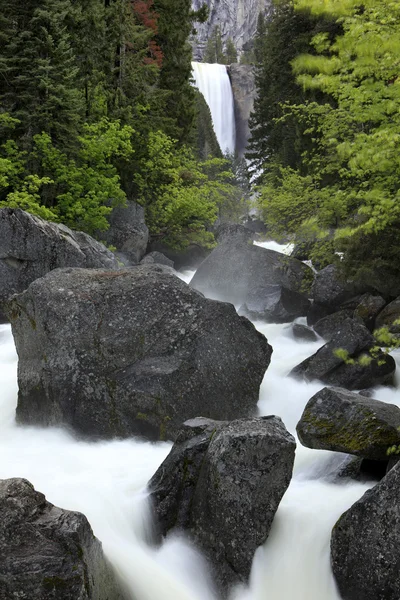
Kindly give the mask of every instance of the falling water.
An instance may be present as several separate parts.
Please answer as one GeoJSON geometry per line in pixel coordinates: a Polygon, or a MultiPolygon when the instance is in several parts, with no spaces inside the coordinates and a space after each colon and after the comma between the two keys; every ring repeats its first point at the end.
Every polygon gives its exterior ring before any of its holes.
{"type": "MultiPolygon", "coordinates": [[[[149,544],[153,528],[146,490],[146,483],[169,452],[170,443],[151,443],[137,439],[91,443],[78,441],[62,429],[52,428],[17,427],[14,418],[17,392],[16,377],[17,360],[9,325],[0,325],[0,478],[25,477],[52,502],[64,508],[81,511],[87,516],[106,553],[130,591],[132,600],[217,600],[203,556],[181,535],[170,536],[159,550],[149,544]]],[[[339,516],[365,492],[369,485],[353,482],[335,483],[332,476],[345,455],[307,449],[298,444],[293,478],[277,512],[269,538],[264,546],[256,552],[249,586],[235,589],[230,600],[339,600],[329,565],[329,545],[331,529],[339,516]]],[[[292,339],[290,326],[259,323],[255,326],[266,335],[274,350],[271,363],[260,389],[259,414],[276,414],[281,416],[288,429],[294,434],[296,424],[308,399],[323,386],[317,382],[305,383],[286,377],[291,368],[316,351],[322,342],[299,342],[292,339]]],[[[374,397],[396,404],[400,403],[397,391],[379,387],[374,397]]]]}
{"type": "Polygon", "coordinates": [[[192,62],[193,75],[196,86],[203,95],[210,109],[214,129],[221,151],[225,153],[233,154],[235,150],[235,128],[234,105],[231,84],[225,65],[192,62]]]}

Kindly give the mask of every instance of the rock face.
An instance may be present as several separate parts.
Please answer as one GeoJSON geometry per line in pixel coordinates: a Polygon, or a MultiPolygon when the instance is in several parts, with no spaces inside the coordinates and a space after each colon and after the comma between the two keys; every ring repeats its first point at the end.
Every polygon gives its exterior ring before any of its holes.
{"type": "Polygon", "coordinates": [[[400,505],[398,500],[400,493],[400,464],[397,464],[375,487],[368,491],[346,512],[341,516],[332,531],[331,548],[331,561],[333,572],[343,600],[398,600],[400,596],[400,574],[399,555],[400,533],[400,505]]]}
{"type": "Polygon", "coordinates": [[[173,261],[168,258],[163,254],[161,252],[153,251],[148,254],[141,260],[140,264],[161,264],[172,268],[175,266],[174,265],[173,261]]]}
{"type": "Polygon", "coordinates": [[[0,306],[10,295],[23,291],[31,282],[56,268],[69,266],[78,267],[118,269],[118,262],[112,253],[104,246],[83,232],[72,231],[65,226],[47,222],[18,209],[5,208],[0,210],[0,306]]]}
{"type": "Polygon", "coordinates": [[[254,241],[255,235],[253,231],[243,225],[238,224],[234,223],[223,223],[219,225],[215,233],[215,238],[219,244],[226,242],[232,242],[237,241],[250,244],[254,241]]]}
{"type": "Polygon", "coordinates": [[[230,586],[234,583],[247,580],[255,550],[267,539],[273,519],[282,497],[290,482],[294,460],[295,442],[278,417],[263,417],[222,423],[203,419],[196,419],[185,423],[170,454],[150,481],[151,495],[163,536],[172,528],[177,527],[189,530],[193,537],[205,552],[214,568],[217,580],[226,595],[230,586]]]}
{"type": "Polygon", "coordinates": [[[400,445],[400,410],[397,406],[376,400],[339,388],[324,388],[313,396],[309,401],[297,426],[297,433],[302,444],[310,448],[328,450],[347,453],[373,460],[388,460],[387,450],[394,445],[400,445]]]}
{"type": "Polygon", "coordinates": [[[127,207],[115,207],[109,217],[110,227],[106,232],[102,232],[102,236],[109,245],[115,246],[118,251],[133,264],[138,264],[145,254],[149,238],[149,232],[145,223],[144,208],[132,201],[128,201],[127,207]]]}
{"type": "Polygon", "coordinates": [[[328,341],[332,339],[337,332],[343,325],[346,320],[351,319],[353,315],[353,311],[348,309],[344,309],[330,314],[317,321],[313,326],[315,331],[323,338],[328,341]]]}
{"type": "Polygon", "coordinates": [[[379,314],[376,320],[375,324],[376,328],[387,327],[391,333],[396,334],[400,334],[400,296],[387,305],[379,314]]]}
{"type": "Polygon", "coordinates": [[[103,554],[101,544],[94,536],[86,517],[82,513],[68,511],[58,508],[47,502],[44,495],[36,491],[30,483],[24,479],[0,480],[0,600],[10,600],[16,598],[24,600],[123,600],[111,568],[103,554]]]}
{"type": "MultiPolygon", "coordinates": [[[[266,10],[270,5],[269,0],[206,0],[209,10],[209,17],[206,23],[202,24],[198,23],[195,24],[197,34],[193,40],[193,54],[196,60],[202,60],[207,41],[216,26],[220,27],[222,39],[225,45],[227,40],[230,36],[240,54],[244,45],[253,39],[257,28],[257,21],[259,13],[266,10]]],[[[198,10],[204,3],[200,0],[192,0],[192,6],[194,10],[198,10]]]]}
{"type": "Polygon", "coordinates": [[[351,390],[367,388],[392,382],[396,364],[392,357],[381,352],[367,364],[359,362],[364,352],[372,348],[375,344],[374,338],[364,325],[352,319],[346,319],[331,340],[314,354],[292,369],[290,375],[302,378],[307,381],[318,379],[328,384],[344,387],[351,390]],[[353,362],[347,362],[342,354],[337,355],[336,350],[344,350],[353,362]]]}
{"type": "Polygon", "coordinates": [[[295,318],[306,315],[309,307],[310,303],[306,296],[295,291],[293,291],[279,285],[266,285],[254,289],[248,294],[246,303],[241,306],[239,313],[247,316],[252,319],[259,319],[274,323],[279,323],[292,322],[295,318]]]}
{"type": "Polygon", "coordinates": [[[238,316],[232,305],[208,300],[181,281],[166,266],[151,265],[134,267],[115,272],[78,269],[59,269],[34,282],[24,293],[13,298],[8,307],[19,358],[18,380],[19,388],[17,418],[20,423],[42,425],[66,424],[81,434],[105,437],[143,435],[152,439],[173,438],[183,421],[200,413],[209,418],[227,419],[248,416],[255,410],[262,378],[269,363],[272,350],[267,341],[246,318],[238,316]]]}
{"type": "Polygon", "coordinates": [[[318,341],[318,337],[316,333],[310,328],[304,325],[297,323],[293,323],[292,328],[292,332],[293,336],[296,340],[300,340],[310,342],[314,342],[318,341]]]}
{"type": "Polygon", "coordinates": [[[347,281],[342,280],[337,271],[335,265],[329,265],[317,273],[311,291],[311,297],[316,304],[328,307],[333,311],[338,309],[340,305],[354,297],[358,294],[368,291],[368,286],[347,281]]]}
{"type": "Polygon", "coordinates": [[[190,284],[194,288],[210,296],[228,300],[241,305],[249,300],[253,302],[257,297],[257,290],[261,291],[259,297],[263,301],[263,287],[273,285],[278,285],[302,294],[307,298],[307,291],[313,278],[313,273],[311,269],[299,261],[277,252],[235,239],[231,241],[226,241],[215,248],[199,267],[190,284]]]}
{"type": "Polygon", "coordinates": [[[231,82],[234,102],[236,133],[236,150],[240,157],[244,155],[250,135],[249,120],[250,114],[253,110],[256,93],[254,67],[251,65],[231,64],[228,70],[231,82]]]}

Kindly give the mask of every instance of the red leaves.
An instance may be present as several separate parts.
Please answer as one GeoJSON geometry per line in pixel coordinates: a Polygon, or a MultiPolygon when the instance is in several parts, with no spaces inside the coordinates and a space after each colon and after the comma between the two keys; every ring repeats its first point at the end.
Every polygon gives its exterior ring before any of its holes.
{"type": "MultiPolygon", "coordinates": [[[[154,9],[154,4],[153,0],[132,0],[131,4],[134,12],[139,22],[146,28],[152,31],[154,36],[156,36],[158,32],[158,25],[157,25],[159,16],[154,9]]],[[[148,55],[144,60],[144,64],[156,64],[160,69],[162,65],[163,55],[162,50],[152,36],[148,43],[148,55]]]]}

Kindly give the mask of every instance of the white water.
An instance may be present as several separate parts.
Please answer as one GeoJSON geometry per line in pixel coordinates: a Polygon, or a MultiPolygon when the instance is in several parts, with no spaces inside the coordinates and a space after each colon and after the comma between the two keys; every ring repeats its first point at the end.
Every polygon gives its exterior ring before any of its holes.
{"type": "Polygon", "coordinates": [[[235,150],[235,128],[234,105],[231,84],[226,67],[226,65],[192,62],[193,77],[195,81],[196,86],[203,95],[210,109],[214,129],[221,151],[225,153],[233,154],[235,150]]]}
{"type": "MultiPolygon", "coordinates": [[[[64,508],[81,511],[87,516],[97,536],[102,540],[104,549],[135,600],[217,600],[202,557],[183,538],[173,536],[157,551],[148,544],[152,532],[152,523],[145,490],[146,483],[167,454],[172,445],[165,443],[153,444],[138,440],[91,443],[78,442],[60,429],[44,429],[17,427],[14,422],[16,399],[16,356],[9,326],[0,326],[0,478],[26,477],[54,503],[64,508]]],[[[362,495],[368,486],[360,483],[332,483],[329,476],[343,459],[343,455],[306,449],[298,444],[293,478],[277,512],[269,539],[256,553],[249,587],[235,590],[233,600],[339,600],[329,566],[329,547],[330,531],[340,514],[362,495]]],[[[261,387],[259,404],[260,414],[279,414],[292,434],[307,400],[322,386],[318,383],[306,384],[285,377],[291,368],[318,349],[319,343],[299,343],[291,337],[289,325],[255,324],[267,337],[274,348],[272,362],[261,387]]],[[[400,405],[398,391],[380,388],[374,396],[400,405]]]]}

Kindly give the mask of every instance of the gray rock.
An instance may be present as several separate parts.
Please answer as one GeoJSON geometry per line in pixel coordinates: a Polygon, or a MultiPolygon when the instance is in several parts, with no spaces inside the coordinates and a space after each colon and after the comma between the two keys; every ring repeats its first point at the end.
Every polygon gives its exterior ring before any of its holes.
{"type": "Polygon", "coordinates": [[[245,243],[249,243],[251,244],[254,240],[255,236],[253,231],[243,225],[234,223],[223,223],[219,225],[215,233],[215,238],[218,243],[228,242],[236,240],[245,243]]]}
{"type": "Polygon", "coordinates": [[[329,307],[337,310],[342,303],[361,293],[369,291],[368,286],[350,281],[345,281],[338,273],[337,268],[333,265],[329,265],[317,273],[311,289],[311,297],[316,304],[329,307]]]}
{"type": "Polygon", "coordinates": [[[400,493],[400,466],[398,463],[376,486],[369,490],[347,511],[341,516],[332,531],[331,548],[331,562],[334,575],[343,600],[398,600],[400,596],[400,560],[399,555],[400,533],[400,505],[398,500],[400,493]]]}
{"type": "Polygon", "coordinates": [[[0,481],[0,600],[18,599],[23,600],[103,600],[122,600],[122,595],[113,572],[103,554],[101,543],[96,539],[86,518],[83,514],[60,509],[48,502],[43,494],[36,491],[26,479],[9,479],[0,481]]]}
{"type": "Polygon", "coordinates": [[[243,156],[247,148],[249,138],[250,138],[249,118],[254,107],[254,103],[257,93],[255,82],[254,66],[243,64],[233,64],[229,66],[228,71],[231,82],[234,103],[236,134],[236,150],[239,156],[243,156]]]}
{"type": "Polygon", "coordinates": [[[173,261],[176,270],[185,269],[190,269],[198,267],[209,254],[210,250],[196,244],[191,244],[183,249],[182,250],[172,249],[159,241],[152,241],[150,244],[151,251],[157,251],[164,254],[169,259],[173,261]]]}
{"type": "Polygon", "coordinates": [[[367,351],[375,345],[375,341],[371,334],[364,325],[352,319],[346,319],[337,332],[328,343],[321,348],[313,355],[302,362],[291,371],[290,375],[301,378],[307,381],[318,379],[325,383],[342,387],[352,390],[366,388],[378,385],[392,383],[396,365],[392,357],[381,352],[367,364],[362,359],[367,351]],[[343,356],[335,354],[337,350],[345,350],[348,354],[348,358],[355,360],[348,362],[343,356]]]}
{"type": "Polygon", "coordinates": [[[259,319],[274,323],[279,323],[292,322],[295,318],[306,315],[309,308],[310,303],[306,296],[295,291],[293,291],[279,285],[266,285],[252,290],[248,295],[247,302],[239,309],[239,314],[243,314],[252,319],[259,319]]]}
{"type": "Polygon", "coordinates": [[[205,421],[200,429],[198,420],[186,424],[171,452],[150,482],[154,506],[164,535],[173,527],[178,526],[190,531],[191,535],[205,552],[214,568],[217,580],[225,596],[232,584],[248,579],[255,550],[267,539],[275,514],[282,497],[290,482],[294,460],[295,442],[278,417],[263,417],[226,423],[205,421]]]}
{"type": "Polygon", "coordinates": [[[297,340],[305,341],[310,342],[315,342],[319,339],[317,335],[311,328],[306,326],[299,323],[293,323],[292,327],[292,331],[293,337],[297,340]]]}
{"type": "Polygon", "coordinates": [[[352,318],[353,314],[352,310],[346,309],[348,310],[340,310],[336,312],[330,314],[318,320],[313,326],[315,331],[323,338],[328,341],[335,335],[342,326],[345,320],[352,318]]]}
{"type": "Polygon", "coordinates": [[[250,299],[254,301],[255,290],[260,290],[270,285],[279,285],[293,291],[301,293],[307,298],[307,294],[314,275],[311,269],[299,261],[277,252],[235,239],[221,244],[215,248],[199,267],[190,284],[194,288],[210,296],[221,298],[240,305],[250,299]]]}
{"type": "Polygon", "coordinates": [[[251,230],[253,233],[265,235],[267,233],[267,229],[265,224],[261,219],[255,218],[250,215],[247,218],[247,220],[243,222],[244,227],[251,230]]]}
{"type": "Polygon", "coordinates": [[[56,268],[70,266],[96,268],[118,269],[118,263],[113,254],[104,246],[86,234],[81,232],[73,231],[65,226],[52,223],[31,215],[19,209],[2,208],[0,212],[0,306],[10,296],[26,289],[31,282],[56,268]]]}
{"type": "MultiPolygon", "coordinates": [[[[360,299],[359,303],[354,311],[354,317],[362,320],[367,328],[371,331],[374,329],[375,319],[385,306],[386,302],[382,297],[366,293],[360,299]]],[[[400,309],[399,311],[399,318],[400,316],[400,309]]]]}
{"type": "Polygon", "coordinates": [[[172,268],[175,266],[174,265],[173,261],[168,258],[163,254],[161,253],[162,252],[152,251],[143,258],[140,262],[140,264],[161,264],[172,268]]]}
{"type": "MultiPolygon", "coordinates": [[[[206,3],[209,8],[209,18],[205,24],[196,23],[196,34],[192,41],[194,59],[202,61],[207,41],[216,26],[220,27],[221,35],[224,46],[230,36],[235,46],[240,53],[247,44],[252,41],[256,33],[258,16],[261,11],[265,11],[270,4],[270,0],[249,0],[245,3],[244,0],[207,0],[206,3]]],[[[192,6],[194,10],[198,10],[204,3],[200,0],[192,0],[192,6]]]]}
{"type": "Polygon", "coordinates": [[[97,270],[59,269],[34,282],[25,292],[9,301],[8,309],[19,358],[19,391],[17,418],[20,423],[40,425],[67,425],[82,434],[104,437],[142,435],[154,439],[174,437],[182,422],[200,413],[209,418],[226,419],[248,416],[255,411],[260,385],[270,360],[272,350],[267,341],[246,318],[238,316],[232,305],[208,300],[177,278],[167,266],[147,265],[113,272],[97,270]]]}
{"type": "Polygon", "coordinates": [[[126,207],[118,207],[114,208],[109,217],[110,228],[105,232],[102,232],[102,238],[110,245],[115,246],[120,253],[127,257],[130,262],[134,264],[138,264],[145,254],[149,239],[149,231],[145,223],[144,208],[132,201],[128,201],[126,207]]]}
{"type": "Polygon", "coordinates": [[[388,460],[388,448],[400,444],[400,410],[397,406],[362,396],[341,388],[326,388],[316,393],[308,402],[297,426],[298,437],[301,443],[310,448],[328,450],[345,453],[373,460],[388,460]]]}
{"type": "Polygon", "coordinates": [[[394,300],[387,305],[379,314],[376,319],[375,324],[375,328],[387,327],[391,333],[396,334],[400,334],[400,301],[400,297],[394,300]],[[397,320],[399,323],[396,323],[397,320]]]}
{"type": "Polygon", "coordinates": [[[311,300],[311,305],[308,311],[307,316],[307,326],[313,326],[320,320],[333,312],[333,311],[324,306],[318,304],[311,300]]]}

